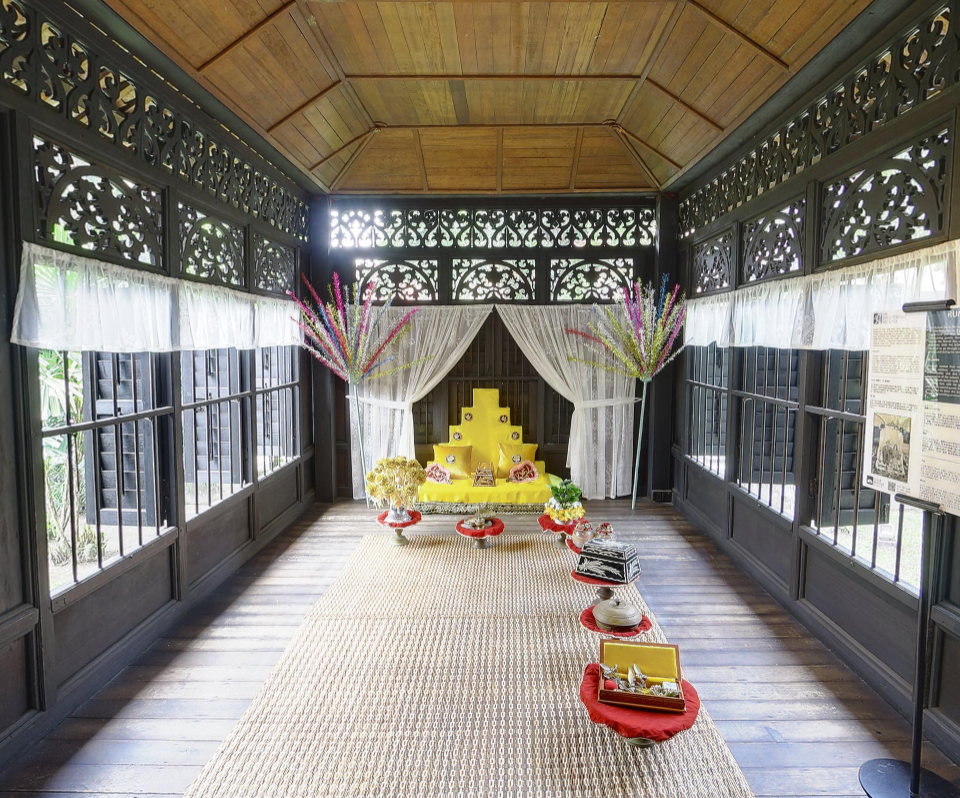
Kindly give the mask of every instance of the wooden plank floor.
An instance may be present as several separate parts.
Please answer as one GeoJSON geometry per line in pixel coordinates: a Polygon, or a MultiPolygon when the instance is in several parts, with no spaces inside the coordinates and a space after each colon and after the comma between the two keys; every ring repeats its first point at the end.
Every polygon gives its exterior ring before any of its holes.
{"type": "MultiPolygon", "coordinates": [[[[346,502],[316,509],[274,541],[57,728],[0,779],[0,797],[101,795],[120,796],[178,796],[186,789],[251,700],[309,609],[335,578],[363,534],[383,534],[360,503],[346,502]]],[[[861,762],[877,756],[908,757],[910,725],[669,506],[645,504],[632,514],[626,501],[589,507],[592,518],[612,521],[622,536],[639,544],[643,573],[638,586],[670,639],[681,646],[683,665],[758,796],[862,796],[856,773],[861,762]],[[761,691],[760,699],[745,702],[739,696],[747,686],[761,691]]],[[[960,770],[929,745],[924,761],[944,776],[960,782],[960,770]]],[[[427,517],[414,534],[453,534],[450,517],[427,517]]],[[[507,517],[507,534],[539,530],[533,516],[507,517]]],[[[476,556],[499,556],[495,549],[476,556]]]]}

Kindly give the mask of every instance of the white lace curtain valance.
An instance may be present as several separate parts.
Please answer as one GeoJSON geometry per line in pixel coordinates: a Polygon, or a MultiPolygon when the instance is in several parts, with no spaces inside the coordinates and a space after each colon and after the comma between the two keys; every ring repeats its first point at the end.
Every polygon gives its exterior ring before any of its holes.
{"type": "Polygon", "coordinates": [[[294,319],[296,308],[289,300],[258,296],[222,287],[171,278],[137,269],[120,266],[34,244],[24,242],[11,342],[28,347],[66,351],[157,352],[235,347],[241,349],[300,344],[301,333],[294,319]]]}
{"type": "Polygon", "coordinates": [[[724,294],[690,299],[687,304],[684,339],[687,346],[764,346],[778,348],[864,350],[869,348],[873,312],[899,309],[906,302],[957,298],[958,272],[960,265],[960,242],[951,242],[854,266],[801,277],[780,279],[752,285],[724,294]]]}

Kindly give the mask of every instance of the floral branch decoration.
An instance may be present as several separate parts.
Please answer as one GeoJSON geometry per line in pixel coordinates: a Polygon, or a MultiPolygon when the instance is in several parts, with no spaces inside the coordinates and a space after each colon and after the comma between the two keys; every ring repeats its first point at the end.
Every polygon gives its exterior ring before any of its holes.
{"type": "Polygon", "coordinates": [[[304,346],[313,357],[342,379],[352,385],[371,379],[388,376],[422,361],[416,360],[398,365],[395,355],[383,356],[387,347],[411,331],[411,319],[419,308],[413,308],[388,332],[380,329],[384,315],[392,303],[393,296],[375,312],[373,305],[375,286],[372,280],[361,294],[360,283],[344,290],[338,275],[334,272],[332,285],[327,288],[332,300],[324,304],[306,277],[301,276],[313,299],[313,307],[288,290],[300,310],[299,318],[294,319],[305,335],[304,346]]]}
{"type": "Polygon", "coordinates": [[[616,305],[607,307],[602,312],[596,309],[596,319],[587,324],[588,330],[567,329],[567,333],[584,338],[596,347],[597,351],[613,355],[614,363],[604,363],[572,357],[570,360],[642,380],[648,382],[683,350],[683,345],[672,351],[685,319],[685,296],[677,284],[669,294],[665,275],[657,293],[652,282],[644,285],[637,281],[632,288],[625,286],[618,296],[616,305]]]}

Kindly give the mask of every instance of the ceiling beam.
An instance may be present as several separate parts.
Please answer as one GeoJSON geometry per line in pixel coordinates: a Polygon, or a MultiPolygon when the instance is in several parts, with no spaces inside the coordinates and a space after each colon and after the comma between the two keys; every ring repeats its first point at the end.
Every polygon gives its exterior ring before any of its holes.
{"type": "Polygon", "coordinates": [[[298,115],[308,110],[325,97],[342,85],[342,81],[338,79],[324,89],[316,95],[275,123],[267,129],[267,133],[272,134],[278,129],[286,124],[298,115]]]}
{"type": "Polygon", "coordinates": [[[634,86],[630,94],[624,103],[616,117],[617,121],[621,121],[629,108],[634,102],[676,26],[686,4],[682,1],[676,3],[671,14],[658,39],[655,46],[640,75],[640,79],[634,86]]]}
{"type": "Polygon", "coordinates": [[[201,73],[213,66],[221,60],[229,55],[251,38],[255,37],[263,28],[272,23],[278,18],[285,15],[296,6],[297,0],[289,0],[287,2],[237,39],[198,67],[197,71],[201,73]]]}
{"type": "Polygon", "coordinates": [[[613,120],[608,120],[602,124],[616,132],[624,134],[647,151],[664,161],[677,170],[682,169],[681,165],[641,139],[629,130],[613,120]]]}
{"type": "MultiPolygon", "coordinates": [[[[490,74],[391,74],[348,74],[344,76],[344,82],[392,81],[412,81],[416,82],[451,81],[518,82],[607,82],[638,82],[644,80],[644,75],[622,74],[490,74]]],[[[696,116],[718,132],[724,132],[724,128],[717,122],[663,86],[647,77],[646,82],[686,111],[696,116]]],[[[307,102],[306,108],[312,103],[307,102]]]]}
{"type": "Polygon", "coordinates": [[[686,4],[703,15],[710,21],[728,33],[736,37],[745,45],[749,47],[776,67],[789,72],[791,67],[778,57],[753,40],[740,30],[694,0],[686,0],[686,4]]]}
{"type": "Polygon", "coordinates": [[[503,159],[503,138],[504,132],[503,127],[498,128],[497,145],[497,165],[496,188],[497,195],[498,194],[502,193],[503,159]]]}
{"type": "Polygon", "coordinates": [[[640,169],[651,183],[658,191],[661,187],[661,183],[639,154],[629,143],[623,135],[623,128],[618,125],[609,125],[608,129],[610,133],[620,145],[623,150],[627,155],[640,169]]]}
{"type": "Polygon", "coordinates": [[[349,158],[330,186],[331,193],[337,190],[339,186],[343,183],[348,174],[355,164],[366,147],[373,139],[373,134],[377,132],[379,128],[374,128],[366,134],[366,136],[349,158]]]}
{"type": "Polygon", "coordinates": [[[419,129],[414,132],[419,169],[421,178],[422,190],[425,192],[429,191],[427,177],[425,167],[425,163],[422,144],[419,129]]]}
{"type": "Polygon", "coordinates": [[[639,81],[641,76],[632,74],[586,74],[578,73],[556,74],[501,74],[497,73],[467,74],[444,73],[440,74],[404,74],[391,73],[387,74],[349,74],[344,77],[345,81],[351,82],[374,81],[510,81],[578,81],[639,81]]]}
{"type": "Polygon", "coordinates": [[[683,100],[668,89],[648,77],[645,84],[654,88],[668,98],[688,112],[692,114],[711,127],[718,132],[723,133],[724,129],[720,124],[705,114],[683,100]]]}
{"type": "Polygon", "coordinates": [[[367,139],[378,132],[382,128],[375,126],[355,137],[327,155],[308,169],[312,172],[337,155],[354,144],[363,140],[367,139]]]}
{"type": "Polygon", "coordinates": [[[579,127],[577,132],[577,136],[575,146],[574,156],[571,168],[571,172],[569,184],[569,189],[574,190],[578,171],[583,137],[583,127],[579,127]]]}

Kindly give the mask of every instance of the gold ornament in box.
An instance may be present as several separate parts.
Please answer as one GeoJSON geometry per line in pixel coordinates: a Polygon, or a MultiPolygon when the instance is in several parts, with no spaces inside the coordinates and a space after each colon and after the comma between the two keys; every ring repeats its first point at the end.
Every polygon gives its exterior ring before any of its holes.
{"type": "Polygon", "coordinates": [[[603,703],[625,706],[638,709],[684,712],[686,708],[682,688],[682,674],[679,658],[679,648],[675,645],[647,643],[605,639],[600,641],[600,659],[601,677],[598,689],[598,700],[603,703]],[[616,685],[612,690],[605,685],[611,681],[616,685]]]}
{"type": "Polygon", "coordinates": [[[473,482],[473,487],[496,487],[496,481],[494,473],[493,464],[489,462],[481,462],[477,467],[474,475],[473,482]]]}

